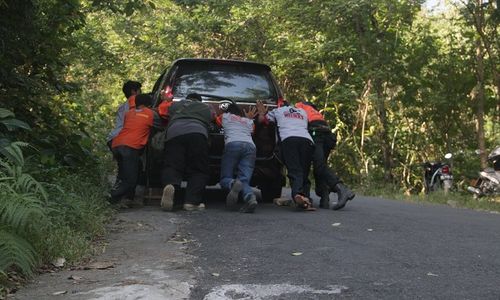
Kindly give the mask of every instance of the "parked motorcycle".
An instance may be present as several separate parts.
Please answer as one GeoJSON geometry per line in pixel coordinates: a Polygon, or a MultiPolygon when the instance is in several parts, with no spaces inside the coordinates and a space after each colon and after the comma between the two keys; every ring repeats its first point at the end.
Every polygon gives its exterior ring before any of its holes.
{"type": "MultiPolygon", "coordinates": [[[[451,164],[448,163],[444,163],[440,161],[436,161],[432,162],[428,161],[428,162],[423,163],[424,171],[424,175],[425,193],[427,193],[441,189],[446,193],[450,190],[453,184],[453,177],[451,169],[451,164]]],[[[447,153],[444,158],[448,160],[451,159],[452,155],[451,153],[447,153]]]]}
{"type": "Polygon", "coordinates": [[[479,173],[479,177],[472,186],[470,186],[466,189],[473,194],[475,199],[484,196],[496,196],[500,195],[500,146],[497,146],[488,156],[488,161],[493,167],[486,168],[479,173]]]}

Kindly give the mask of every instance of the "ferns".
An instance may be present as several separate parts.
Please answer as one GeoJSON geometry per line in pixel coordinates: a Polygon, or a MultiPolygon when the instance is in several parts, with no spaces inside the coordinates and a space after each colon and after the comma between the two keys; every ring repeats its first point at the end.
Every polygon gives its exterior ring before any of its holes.
{"type": "Polygon", "coordinates": [[[13,234],[4,229],[0,228],[0,271],[7,270],[11,267],[14,266],[20,269],[24,274],[31,275],[32,271],[36,264],[36,253],[34,249],[26,240],[15,234],[13,234]]]}
{"type": "Polygon", "coordinates": [[[2,298],[2,279],[12,270],[20,271],[25,275],[30,275],[39,263],[45,263],[57,257],[65,257],[68,262],[75,261],[90,253],[92,238],[102,233],[106,216],[109,211],[102,196],[104,187],[99,185],[98,171],[72,168],[66,169],[60,165],[49,169],[35,163],[43,163],[43,157],[30,157],[34,160],[26,160],[22,149],[30,146],[27,142],[11,141],[9,133],[16,128],[29,130],[29,126],[22,122],[14,120],[14,114],[0,107],[0,298],[2,298]],[[44,182],[38,181],[40,177],[44,182]],[[4,127],[9,132],[4,132],[4,127]]]}
{"type": "Polygon", "coordinates": [[[38,231],[46,219],[43,204],[36,195],[31,193],[19,194],[16,193],[6,194],[1,193],[0,196],[0,224],[14,229],[15,232],[22,233],[33,231],[38,231]],[[38,226],[33,226],[36,221],[38,226]]]}
{"type": "Polygon", "coordinates": [[[18,142],[15,142],[9,143],[2,147],[0,147],[0,154],[4,155],[6,158],[13,162],[17,165],[23,166],[24,164],[24,157],[21,148],[29,146],[29,144],[24,142],[16,141],[18,142]]]}
{"type": "Polygon", "coordinates": [[[36,252],[33,246],[23,238],[37,232],[47,225],[47,219],[44,207],[48,198],[47,193],[40,182],[36,180],[30,175],[23,172],[24,162],[24,158],[20,147],[24,145],[23,143],[13,143],[2,148],[5,152],[11,154],[6,156],[8,160],[0,159],[0,271],[4,271],[12,267],[16,267],[26,274],[31,274],[31,270],[35,265],[36,252]]]}

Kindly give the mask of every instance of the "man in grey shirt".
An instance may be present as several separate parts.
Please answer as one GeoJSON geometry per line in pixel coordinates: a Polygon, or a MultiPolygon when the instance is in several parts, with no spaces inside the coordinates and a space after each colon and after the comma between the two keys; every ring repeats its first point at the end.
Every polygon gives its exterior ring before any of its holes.
{"type": "Polygon", "coordinates": [[[180,185],[184,177],[186,177],[187,183],[185,198],[184,209],[189,211],[196,210],[202,210],[206,207],[202,201],[202,197],[209,175],[208,134],[208,126],[214,119],[214,115],[209,106],[202,102],[201,96],[194,94],[190,94],[184,100],[173,103],[168,109],[167,115],[168,119],[165,147],[165,155],[164,164],[162,172],[162,182],[164,186],[161,202],[161,207],[168,212],[173,210],[175,191],[180,189],[180,185]]]}

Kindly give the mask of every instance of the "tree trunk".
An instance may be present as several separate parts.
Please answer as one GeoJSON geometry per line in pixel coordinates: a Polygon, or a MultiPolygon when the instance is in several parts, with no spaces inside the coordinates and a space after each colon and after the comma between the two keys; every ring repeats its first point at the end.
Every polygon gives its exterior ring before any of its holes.
{"type": "Polygon", "coordinates": [[[367,89],[367,93],[363,95],[362,100],[363,105],[364,105],[362,109],[362,127],[361,132],[360,151],[362,156],[362,160],[366,175],[367,177],[369,174],[369,161],[364,153],[364,149],[365,131],[366,124],[369,107],[369,103],[367,100],[367,96],[371,87],[371,81],[369,80],[368,84],[367,82],[368,87],[367,89]]]}
{"type": "MultiPolygon", "coordinates": [[[[489,64],[492,72],[494,83],[493,83],[496,88],[496,111],[493,118],[493,132],[495,132],[500,123],[500,78],[499,63],[498,50],[494,51],[497,39],[497,31],[493,29],[489,34],[485,34],[485,28],[488,24],[485,24],[484,10],[483,1],[475,1],[474,10],[469,10],[474,17],[474,26],[481,40],[483,48],[488,55],[490,62],[489,64]]],[[[497,0],[496,10],[500,9],[499,4],[500,4],[500,0],[497,0]]],[[[490,18],[496,29],[496,23],[493,17],[490,18]]],[[[490,1],[489,6],[494,4],[490,1]]]]}
{"type": "Polygon", "coordinates": [[[479,34],[476,40],[476,92],[474,93],[476,102],[477,134],[478,145],[480,152],[481,168],[487,168],[487,156],[485,143],[484,120],[485,91],[484,88],[485,73],[484,66],[484,50],[481,38],[481,34],[484,23],[484,18],[483,11],[481,7],[482,0],[476,0],[475,20],[477,29],[479,34]]]}
{"type": "Polygon", "coordinates": [[[385,104],[385,99],[383,93],[382,86],[382,82],[378,78],[375,82],[377,109],[377,113],[380,126],[380,132],[381,146],[383,155],[384,171],[384,176],[385,180],[391,180],[391,182],[393,178],[392,169],[392,155],[390,149],[390,143],[388,135],[388,127],[387,114],[385,104]]]}
{"type": "Polygon", "coordinates": [[[495,70],[494,75],[495,79],[497,103],[496,110],[496,122],[493,123],[493,132],[495,132],[500,131],[500,129],[498,128],[500,125],[500,73],[496,71],[495,70]]]}

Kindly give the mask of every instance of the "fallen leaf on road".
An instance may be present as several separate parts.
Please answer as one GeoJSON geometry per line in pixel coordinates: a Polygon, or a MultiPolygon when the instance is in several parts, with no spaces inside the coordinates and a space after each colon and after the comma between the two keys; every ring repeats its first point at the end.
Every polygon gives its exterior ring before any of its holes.
{"type": "Polygon", "coordinates": [[[429,273],[428,271],[427,276],[433,276],[438,277],[438,275],[430,272],[429,273]]]}
{"type": "Polygon", "coordinates": [[[59,292],[55,292],[51,295],[62,295],[67,293],[67,291],[57,291],[59,292]]]}
{"type": "Polygon", "coordinates": [[[294,256],[299,256],[303,254],[302,252],[294,252],[290,254],[294,256]]]}
{"type": "Polygon", "coordinates": [[[63,267],[66,261],[65,258],[58,258],[56,259],[52,262],[52,265],[56,266],[54,267],[63,267]]]}
{"type": "Polygon", "coordinates": [[[219,277],[221,275],[218,273],[211,273],[211,275],[215,277],[219,277]]]}
{"type": "Polygon", "coordinates": [[[339,226],[342,224],[340,223],[333,223],[332,226],[339,226]]]}
{"type": "Polygon", "coordinates": [[[70,280],[76,280],[76,281],[84,279],[82,278],[84,277],[72,275],[67,278],[70,280]]]}
{"type": "Polygon", "coordinates": [[[111,262],[93,262],[95,263],[91,263],[83,267],[83,269],[87,270],[92,269],[104,270],[105,269],[114,268],[114,264],[111,262]]]}
{"type": "Polygon", "coordinates": [[[170,240],[169,242],[180,244],[184,244],[195,241],[193,240],[189,240],[184,238],[181,240],[170,240]]]}

